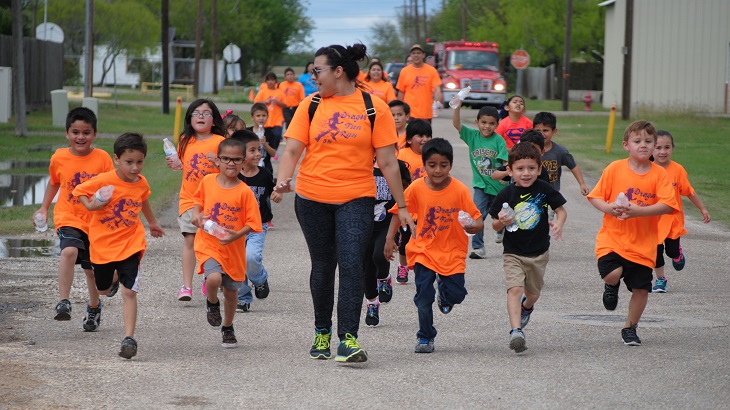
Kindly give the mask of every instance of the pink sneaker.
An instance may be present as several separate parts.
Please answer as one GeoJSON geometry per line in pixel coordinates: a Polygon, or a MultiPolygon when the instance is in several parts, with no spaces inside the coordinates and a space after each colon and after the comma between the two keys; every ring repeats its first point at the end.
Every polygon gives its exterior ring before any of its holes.
{"type": "Polygon", "coordinates": [[[408,282],[408,272],[409,270],[407,266],[404,266],[399,264],[397,269],[397,275],[396,279],[398,283],[404,284],[408,282]]]}
{"type": "Polygon", "coordinates": [[[207,292],[206,281],[205,278],[201,286],[201,293],[205,296],[207,296],[207,292]]]}
{"type": "Polygon", "coordinates": [[[178,300],[181,301],[191,301],[192,297],[192,289],[184,285],[183,285],[178,294],[178,300]]]}

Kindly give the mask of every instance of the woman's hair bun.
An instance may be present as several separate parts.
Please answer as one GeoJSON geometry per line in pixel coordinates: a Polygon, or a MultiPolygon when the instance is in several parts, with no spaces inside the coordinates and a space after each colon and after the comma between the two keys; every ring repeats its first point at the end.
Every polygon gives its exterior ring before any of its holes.
{"type": "Polygon", "coordinates": [[[347,46],[346,50],[353,60],[358,61],[363,60],[366,56],[366,51],[367,49],[365,45],[360,43],[358,43],[351,46],[347,46]]]}

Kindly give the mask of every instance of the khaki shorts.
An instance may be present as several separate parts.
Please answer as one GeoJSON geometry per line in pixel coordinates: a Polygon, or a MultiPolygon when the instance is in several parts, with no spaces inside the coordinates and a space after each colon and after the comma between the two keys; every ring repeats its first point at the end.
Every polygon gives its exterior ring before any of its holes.
{"type": "Polygon", "coordinates": [[[540,295],[544,282],[544,275],[547,264],[549,260],[549,252],[547,252],[535,257],[529,257],[512,254],[503,254],[503,267],[505,272],[507,289],[514,287],[524,287],[526,292],[536,295],[540,295]]]}
{"type": "Polygon", "coordinates": [[[193,209],[191,208],[182,214],[178,216],[177,221],[179,225],[181,233],[186,234],[184,233],[189,233],[196,234],[198,229],[195,225],[192,224],[192,219],[193,209]]]}

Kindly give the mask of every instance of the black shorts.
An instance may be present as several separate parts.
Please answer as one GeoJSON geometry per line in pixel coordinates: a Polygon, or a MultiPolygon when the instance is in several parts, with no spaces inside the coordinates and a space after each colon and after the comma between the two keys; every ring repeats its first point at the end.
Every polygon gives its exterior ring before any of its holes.
{"type": "Polygon", "coordinates": [[[601,278],[605,278],[610,273],[620,267],[623,268],[622,276],[625,285],[630,292],[633,289],[645,289],[651,292],[653,275],[653,268],[642,265],[628,260],[614,252],[608,254],[599,258],[597,264],[601,278]]]}
{"type": "Polygon", "coordinates": [[[125,288],[138,292],[139,269],[142,253],[138,252],[121,261],[112,262],[104,264],[93,264],[97,290],[106,290],[111,287],[113,280],[113,275],[116,270],[118,275],[119,281],[125,288]]]}
{"type": "Polygon", "coordinates": [[[88,235],[79,229],[72,227],[63,226],[57,229],[57,234],[60,240],[60,249],[62,250],[68,247],[74,247],[78,249],[78,253],[75,264],[80,264],[83,269],[92,269],[92,265],[90,261],[89,247],[90,245],[88,235]]]}

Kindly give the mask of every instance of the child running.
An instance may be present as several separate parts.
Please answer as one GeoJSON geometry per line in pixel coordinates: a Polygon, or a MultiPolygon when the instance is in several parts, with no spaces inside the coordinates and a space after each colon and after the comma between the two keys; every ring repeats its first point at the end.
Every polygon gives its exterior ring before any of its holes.
{"type": "Polygon", "coordinates": [[[135,133],[126,133],[119,136],[114,144],[114,161],[116,169],[99,175],[77,186],[72,192],[92,214],[89,229],[89,239],[92,244],[90,256],[94,271],[96,286],[100,294],[109,294],[116,271],[121,288],[125,337],[122,342],[119,356],[129,360],[137,354],[137,343],[134,338],[137,316],[137,297],[141,272],[140,263],[146,249],[145,230],[139,215],[141,210],[147,220],[150,232],[153,237],[162,237],[166,232],[158,225],[148,200],[151,194],[150,188],[142,172],[147,151],[147,145],[142,135],[135,133]],[[113,191],[106,198],[103,192],[113,186],[113,191]]]}
{"type": "Polygon", "coordinates": [[[395,122],[398,138],[397,149],[400,150],[406,147],[406,129],[408,122],[410,119],[410,106],[405,102],[396,99],[391,101],[388,103],[395,122]]]}
{"type": "MultiPolygon", "coordinates": [[[[431,126],[426,120],[416,119],[409,123],[406,129],[406,144],[404,148],[397,153],[397,159],[405,162],[411,174],[411,181],[414,181],[425,176],[426,174],[422,156],[422,149],[425,143],[429,141],[432,137],[432,130],[431,126]]],[[[407,261],[406,250],[406,246],[411,236],[411,231],[408,229],[404,231],[398,231],[399,254],[399,262],[396,279],[398,283],[404,284],[408,282],[408,274],[409,270],[407,261]]]]}
{"type": "Polygon", "coordinates": [[[504,102],[502,108],[505,112],[500,114],[501,119],[497,127],[495,132],[503,137],[506,143],[508,150],[518,142],[523,132],[533,127],[532,121],[524,115],[526,109],[524,99],[518,95],[514,95],[504,102]]]}
{"type": "Polygon", "coordinates": [[[587,195],[589,190],[585,182],[580,168],[566,147],[554,142],[553,137],[558,133],[556,116],[550,112],[540,112],[533,118],[533,129],[540,132],[545,137],[544,146],[544,151],[542,157],[542,167],[546,169],[548,173],[550,182],[556,190],[560,191],[560,180],[562,173],[562,167],[566,166],[572,173],[579,185],[580,191],[583,196],[587,195]]]}
{"type": "Polygon", "coordinates": [[[252,190],[238,179],[245,157],[245,144],[236,138],[229,138],[219,144],[215,161],[220,173],[205,175],[194,195],[194,204],[192,220],[202,231],[195,236],[195,255],[198,261],[196,272],[204,275],[207,289],[206,311],[208,323],[214,327],[221,326],[222,340],[222,348],[233,348],[237,346],[233,323],[238,297],[238,291],[243,285],[246,275],[246,235],[251,232],[262,232],[261,220],[257,202],[252,190]],[[209,230],[202,230],[209,221],[217,224],[223,231],[223,235],[215,236],[209,230]],[[224,297],[224,316],[221,317],[218,289],[222,289],[224,297]]]}
{"type": "Polygon", "coordinates": [[[248,281],[250,280],[254,288],[256,298],[263,299],[267,297],[270,291],[268,280],[269,275],[263,264],[263,254],[264,244],[268,229],[268,223],[272,220],[273,216],[268,198],[277,203],[281,202],[282,195],[273,191],[275,185],[271,173],[264,168],[258,165],[261,155],[258,136],[249,130],[235,132],[232,137],[244,143],[245,149],[243,167],[237,177],[250,187],[257,201],[262,224],[262,232],[251,232],[246,237],[246,276],[241,287],[238,292],[238,302],[236,308],[236,312],[246,312],[250,310],[250,305],[253,299],[248,281]]]}
{"type": "MultiPolygon", "coordinates": [[[[459,132],[459,136],[468,146],[469,157],[472,173],[473,199],[484,220],[487,215],[495,196],[506,186],[502,181],[493,179],[492,175],[508,158],[508,153],[504,139],[494,132],[497,126],[499,119],[497,110],[492,107],[483,107],[479,110],[475,122],[478,129],[472,129],[461,124],[461,101],[456,97],[457,107],[453,113],[453,125],[459,132]]],[[[484,232],[479,232],[472,237],[472,251],[468,257],[475,259],[486,259],[486,253],[484,245],[484,232]]],[[[495,234],[501,235],[502,231],[495,234]]]]}
{"type": "MultiPolygon", "coordinates": [[[[194,203],[193,196],[200,182],[205,175],[219,171],[208,155],[218,151],[218,144],[224,140],[225,128],[218,109],[212,101],[205,99],[198,99],[189,105],[184,122],[184,129],[180,137],[178,153],[183,165],[182,172],[182,184],[179,196],[178,222],[183,238],[182,264],[183,284],[178,294],[178,301],[190,301],[192,297],[192,287],[193,275],[196,263],[194,248],[195,236],[198,228],[193,222],[192,216],[194,203]]],[[[173,161],[168,156],[167,163],[168,167],[173,168],[173,161]]]]}
{"type": "Polygon", "coordinates": [[[603,223],[597,235],[595,249],[599,274],[604,282],[603,303],[606,310],[613,311],[617,306],[621,278],[632,295],[628,307],[628,315],[621,333],[624,345],[641,346],[641,341],[636,330],[648,300],[648,295],[652,287],[652,270],[656,263],[659,216],[679,209],[671,182],[665,170],[660,166],[651,162],[650,158],[657,142],[656,130],[650,122],[639,120],[630,124],[624,132],[623,146],[629,155],[628,159],[614,161],[604,169],[598,182],[587,198],[595,208],[603,213],[603,223]],[[620,195],[625,199],[628,204],[616,198],[620,195]]]}
{"type": "Polygon", "coordinates": [[[540,296],[544,281],[544,276],[549,257],[550,236],[560,240],[567,213],[563,206],[566,202],[565,198],[546,181],[538,180],[541,164],[539,148],[530,142],[522,141],[511,149],[508,161],[508,169],[514,182],[497,194],[488,212],[492,218],[492,226],[495,231],[507,228],[504,237],[503,267],[505,272],[507,292],[507,308],[510,324],[509,347],[517,353],[527,350],[524,329],[528,323],[535,304],[540,296]],[[504,202],[516,211],[514,218],[501,212],[504,202]],[[549,222],[547,210],[548,206],[555,211],[557,220],[553,223],[549,222]]]}
{"type": "Polygon", "coordinates": [[[223,118],[223,124],[226,131],[226,135],[224,135],[226,138],[230,138],[234,131],[246,129],[246,125],[243,119],[237,115],[231,112],[227,112],[227,114],[223,118]]]}
{"type": "Polygon", "coordinates": [[[276,137],[274,133],[274,129],[266,126],[269,116],[268,110],[265,104],[261,103],[254,103],[251,108],[251,116],[255,125],[246,129],[248,129],[258,136],[260,144],[261,157],[257,165],[266,168],[269,173],[273,175],[273,168],[271,162],[271,158],[275,156],[281,139],[276,137]]]}
{"type": "Polygon", "coordinates": [[[660,129],[657,133],[657,140],[654,152],[654,163],[665,169],[673,187],[679,212],[661,215],[659,222],[659,243],[657,247],[657,254],[655,270],[656,276],[656,282],[651,291],[657,293],[667,293],[667,280],[664,268],[665,261],[663,256],[664,252],[672,259],[673,268],[677,271],[683,270],[685,263],[685,257],[680,242],[680,237],[687,233],[684,224],[684,215],[681,196],[686,196],[700,212],[704,223],[709,223],[711,219],[710,215],[703,203],[690,184],[686,170],[679,164],[671,159],[674,147],[673,135],[666,131],[660,129]]]}
{"type": "MultiPolygon", "coordinates": [[[[415,349],[415,353],[432,353],[437,332],[433,324],[433,313],[432,306],[436,295],[439,309],[443,314],[447,314],[452,310],[454,305],[461,303],[467,295],[464,276],[468,246],[468,238],[465,232],[475,234],[483,230],[483,218],[471,198],[471,193],[465,185],[449,175],[453,165],[453,148],[447,140],[435,137],[424,145],[422,154],[427,176],[416,180],[405,190],[406,201],[410,212],[419,216],[419,223],[413,236],[407,247],[408,264],[415,272],[416,293],[414,300],[418,311],[419,327],[415,349]],[[470,225],[462,227],[458,221],[458,215],[461,210],[466,211],[475,221],[470,225]],[[438,283],[438,293],[434,288],[434,282],[438,283]]],[[[395,234],[400,225],[394,217],[391,222],[386,240],[384,252],[388,260],[393,260],[393,252],[396,247],[395,234]]],[[[398,208],[396,204],[389,212],[397,213],[398,208]]]]}
{"type": "MultiPolygon", "coordinates": [[[[60,148],[51,156],[49,170],[50,179],[46,188],[41,206],[33,215],[33,220],[40,218],[47,222],[49,208],[56,194],[60,192],[54,208],[54,223],[60,242],[61,255],[58,265],[58,283],[60,299],[55,308],[54,320],[67,321],[71,319],[72,306],[69,299],[73,281],[75,265],[80,264],[85,274],[89,297],[87,305],[87,313],[83,320],[83,329],[90,332],[97,331],[101,318],[101,303],[96,286],[89,253],[89,239],[88,232],[91,216],[78,199],[72,193],[75,187],[99,174],[113,170],[112,160],[108,153],[92,146],[97,133],[97,117],[89,108],[77,107],[68,112],[66,119],[66,138],[71,146],[67,148],[60,148]]],[[[106,295],[112,297],[119,287],[117,281],[114,288],[106,295]]]]}

